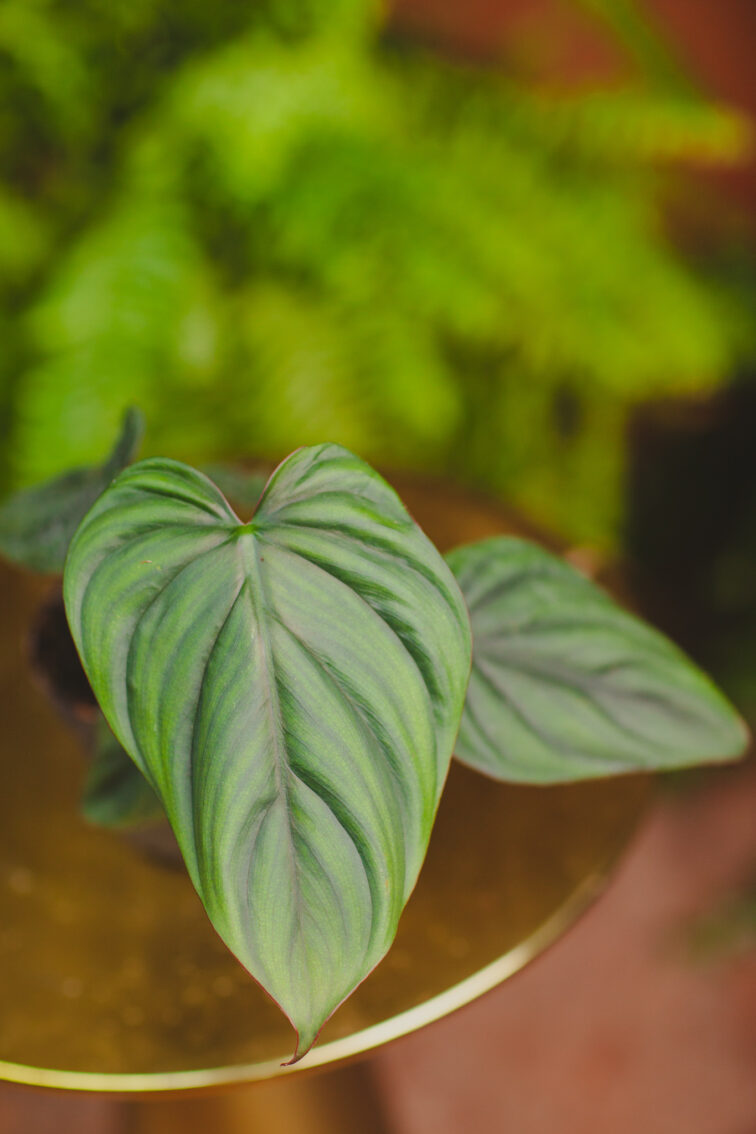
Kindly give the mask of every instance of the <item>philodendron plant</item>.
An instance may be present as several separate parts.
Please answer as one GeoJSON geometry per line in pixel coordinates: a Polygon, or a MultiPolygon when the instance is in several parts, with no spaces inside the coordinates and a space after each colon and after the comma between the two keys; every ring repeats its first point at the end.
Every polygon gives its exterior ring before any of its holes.
{"type": "Polygon", "coordinates": [[[150,459],[131,464],[141,429],[132,411],[112,457],[100,468],[78,472],[12,498],[0,511],[0,551],[29,567],[64,572],[64,598],[71,633],[102,713],[101,742],[88,787],[89,816],[114,826],[164,811],[209,918],[232,952],[281,1007],[297,1031],[296,1061],[309,1049],[326,1020],[387,952],[422,864],[452,755],[493,778],[540,784],[734,758],[746,747],[746,729],[720,692],[678,649],[558,558],[521,539],[498,537],[458,548],[443,559],[386,482],[362,460],[333,443],[299,449],[279,465],[266,482],[220,468],[210,476],[171,459],[150,459]],[[235,499],[259,500],[240,518],[220,489],[235,499]]]}

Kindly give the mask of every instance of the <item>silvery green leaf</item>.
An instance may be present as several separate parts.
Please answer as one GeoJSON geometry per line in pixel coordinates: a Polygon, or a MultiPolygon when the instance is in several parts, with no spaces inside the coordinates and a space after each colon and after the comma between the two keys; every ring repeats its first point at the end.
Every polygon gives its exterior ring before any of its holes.
{"type": "Polygon", "coordinates": [[[71,538],[83,517],[114,476],[131,462],[139,446],[143,431],[143,420],[140,412],[132,408],[126,412],[119,437],[111,454],[102,465],[76,469],[40,485],[18,491],[0,505],[0,553],[9,560],[36,571],[54,573],[62,572],[71,538]]]}
{"type": "Polygon", "coordinates": [[[458,548],[446,556],[468,604],[473,632],[473,667],[455,754],[461,761],[498,779],[539,783],[564,781],[638,770],[665,769],[737,757],[747,744],[747,732],[737,714],[706,676],[664,636],[619,607],[603,591],[562,560],[523,540],[500,537],[458,548]]]}
{"type": "Polygon", "coordinates": [[[223,940],[284,1010],[298,1032],[297,1056],[307,1051],[325,1020],[386,953],[421,866],[459,723],[470,664],[469,622],[460,591],[442,558],[407,513],[394,491],[365,463],[336,445],[300,449],[274,471],[251,522],[243,523],[207,477],[175,461],[146,460],[123,472],[90,511],[72,543],[63,583],[70,626],[95,694],[118,739],[150,781],[165,808],[199,895],[223,940]]]}

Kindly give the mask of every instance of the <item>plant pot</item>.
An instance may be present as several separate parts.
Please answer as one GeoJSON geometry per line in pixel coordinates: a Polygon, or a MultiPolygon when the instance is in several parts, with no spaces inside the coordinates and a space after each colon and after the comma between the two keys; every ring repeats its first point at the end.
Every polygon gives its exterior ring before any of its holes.
{"type": "MultiPolygon", "coordinates": [[[[299,1073],[281,1068],[293,1045],[289,1024],[216,937],[185,874],[163,868],[112,833],[86,825],[77,814],[82,765],[76,741],[30,680],[18,646],[46,584],[4,569],[1,578],[5,615],[0,651],[0,692],[6,723],[3,740],[4,788],[0,808],[0,1076],[20,1082],[97,1091],[180,1091],[299,1073]]],[[[367,1050],[444,1015],[502,981],[554,940],[598,892],[636,821],[647,794],[647,780],[633,777],[552,788],[533,788],[495,783],[454,763],[422,873],[388,956],[338,1011],[301,1067],[325,1066],[367,1050]]],[[[397,485],[411,512],[441,549],[499,532],[532,534],[522,522],[466,492],[401,479],[397,485]]]]}

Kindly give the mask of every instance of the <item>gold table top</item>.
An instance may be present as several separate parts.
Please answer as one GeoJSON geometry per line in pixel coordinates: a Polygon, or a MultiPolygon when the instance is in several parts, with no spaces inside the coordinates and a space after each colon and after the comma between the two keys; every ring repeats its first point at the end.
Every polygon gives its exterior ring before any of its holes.
{"type": "MultiPolygon", "coordinates": [[[[280,1066],[293,1050],[293,1032],[280,1012],[241,968],[214,933],[185,874],[154,862],[118,835],[87,826],[76,811],[85,765],[77,742],[31,679],[23,643],[30,616],[50,584],[4,568],[0,574],[0,603],[3,617],[0,644],[0,758],[3,764],[0,794],[0,1078],[40,1086],[125,1093],[197,1089],[296,1073],[280,1066]]],[[[316,1047],[299,1066],[303,1069],[331,1064],[416,1029],[465,1004],[515,972],[561,934],[599,890],[636,821],[648,792],[648,780],[635,777],[548,788],[496,784],[453,763],[425,865],[390,953],[326,1026],[316,1047]]],[[[495,506],[455,490],[402,481],[399,488],[411,512],[441,549],[500,531],[523,530],[495,506]]]]}

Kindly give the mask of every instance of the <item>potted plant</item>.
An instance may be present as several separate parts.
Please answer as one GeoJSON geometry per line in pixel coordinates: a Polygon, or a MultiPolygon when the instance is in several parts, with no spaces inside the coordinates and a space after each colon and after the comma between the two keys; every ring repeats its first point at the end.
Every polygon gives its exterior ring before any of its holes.
{"type": "MultiPolygon", "coordinates": [[[[268,478],[249,519],[239,517],[209,475],[162,457],[132,464],[142,427],[131,411],[112,455],[101,468],[80,470],[9,499],[0,512],[0,546],[7,556],[34,569],[61,570],[67,622],[102,718],[93,775],[99,786],[100,816],[112,824],[164,811],[205,910],[225,943],[286,1013],[298,1034],[294,1062],[309,1050],[323,1024],[388,951],[422,864],[452,755],[490,777],[539,784],[734,758],[747,744],[744,724],[711,682],[667,639],[624,610],[568,564],[532,543],[504,536],[458,547],[444,559],[415,523],[392,488],[369,465],[336,444],[297,449],[268,478]]],[[[236,478],[228,494],[257,493],[261,483],[236,478]]]]}

